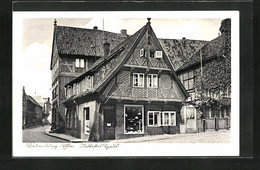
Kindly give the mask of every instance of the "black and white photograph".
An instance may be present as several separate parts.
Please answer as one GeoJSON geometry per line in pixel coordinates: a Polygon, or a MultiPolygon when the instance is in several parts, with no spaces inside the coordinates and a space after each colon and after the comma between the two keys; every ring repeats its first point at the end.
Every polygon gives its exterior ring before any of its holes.
{"type": "Polygon", "coordinates": [[[13,156],[21,157],[26,156],[125,156],[239,156],[239,11],[176,11],[94,12],[13,12],[13,86],[14,106],[19,106],[13,109],[13,156]]]}

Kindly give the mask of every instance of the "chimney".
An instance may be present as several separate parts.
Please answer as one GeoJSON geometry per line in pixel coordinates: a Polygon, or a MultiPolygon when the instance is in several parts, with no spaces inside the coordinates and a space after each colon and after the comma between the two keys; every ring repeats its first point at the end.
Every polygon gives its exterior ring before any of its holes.
{"type": "Polygon", "coordinates": [[[47,101],[50,102],[50,98],[48,97],[47,101]]]}
{"type": "Polygon", "coordinates": [[[105,42],[103,45],[104,51],[104,57],[106,57],[110,52],[110,43],[109,42],[105,42]]]}
{"type": "Polygon", "coordinates": [[[122,34],[120,35],[124,35],[122,36],[127,37],[127,30],[125,29],[121,29],[120,33],[122,34]]]}
{"type": "Polygon", "coordinates": [[[98,28],[97,26],[94,26],[93,29],[94,30],[96,31],[98,28]]]}

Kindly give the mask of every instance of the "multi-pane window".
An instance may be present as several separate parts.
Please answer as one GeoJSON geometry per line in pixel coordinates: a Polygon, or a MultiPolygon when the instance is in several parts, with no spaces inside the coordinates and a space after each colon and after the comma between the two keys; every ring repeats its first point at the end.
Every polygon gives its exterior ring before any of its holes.
{"type": "Polygon", "coordinates": [[[158,121],[159,113],[161,112],[157,111],[149,111],[148,114],[148,125],[151,126],[157,126],[158,125],[158,121]]]}
{"type": "Polygon", "coordinates": [[[186,90],[189,90],[194,89],[194,85],[195,77],[194,71],[189,71],[191,72],[187,72],[179,76],[180,79],[184,86],[186,90]]]}
{"type": "Polygon", "coordinates": [[[157,88],[158,86],[158,76],[155,74],[148,74],[147,77],[147,87],[153,88],[157,88]]]}
{"type": "Polygon", "coordinates": [[[176,126],[176,112],[174,111],[166,111],[162,112],[156,111],[148,111],[148,126],[176,126]]]}
{"type": "Polygon", "coordinates": [[[76,67],[83,68],[84,68],[85,63],[84,65],[84,59],[76,59],[76,64],[75,62],[76,67]]]}
{"type": "Polygon", "coordinates": [[[142,73],[134,73],[133,76],[133,86],[136,87],[144,87],[144,74],[142,73]]]}

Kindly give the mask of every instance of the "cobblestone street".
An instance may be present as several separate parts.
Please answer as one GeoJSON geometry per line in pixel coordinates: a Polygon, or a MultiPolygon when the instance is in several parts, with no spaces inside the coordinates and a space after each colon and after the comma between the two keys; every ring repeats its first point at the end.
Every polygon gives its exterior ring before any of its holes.
{"type": "Polygon", "coordinates": [[[64,143],[67,141],[59,139],[58,139],[54,137],[47,136],[44,132],[46,129],[50,129],[50,127],[49,125],[45,125],[43,128],[42,126],[28,129],[24,129],[23,132],[23,142],[37,142],[42,143],[40,142],[45,143],[64,143]]]}

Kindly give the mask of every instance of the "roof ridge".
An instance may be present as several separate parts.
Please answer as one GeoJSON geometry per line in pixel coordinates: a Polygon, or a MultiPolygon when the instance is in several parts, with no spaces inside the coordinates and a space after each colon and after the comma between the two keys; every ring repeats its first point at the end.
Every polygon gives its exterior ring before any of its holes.
{"type": "MultiPolygon", "coordinates": [[[[202,52],[202,60],[205,60],[211,58],[209,57],[204,57],[203,59],[203,54],[207,49],[208,48],[213,45],[211,44],[219,41],[223,41],[223,37],[224,38],[229,36],[225,34],[222,34],[212,40],[208,42],[202,47],[193,55],[191,56],[190,60],[189,60],[181,65],[176,71],[179,71],[187,68],[191,66],[192,65],[196,64],[201,61],[199,60],[201,59],[196,59],[196,56],[201,55],[198,53],[202,52]],[[188,64],[192,62],[192,60],[196,61],[192,64],[188,64]]],[[[214,48],[214,52],[218,50],[214,48]]],[[[221,45],[221,49],[223,46],[225,45],[221,45]]],[[[228,42],[230,40],[229,38],[228,42]]]]}
{"type": "Polygon", "coordinates": [[[55,26],[58,27],[62,28],[62,27],[74,29],[78,29],[90,31],[95,31],[106,32],[116,34],[122,35],[120,34],[122,33],[118,33],[104,30],[97,30],[99,29],[96,30],[89,28],[76,27],[68,26],[55,26]]]}

